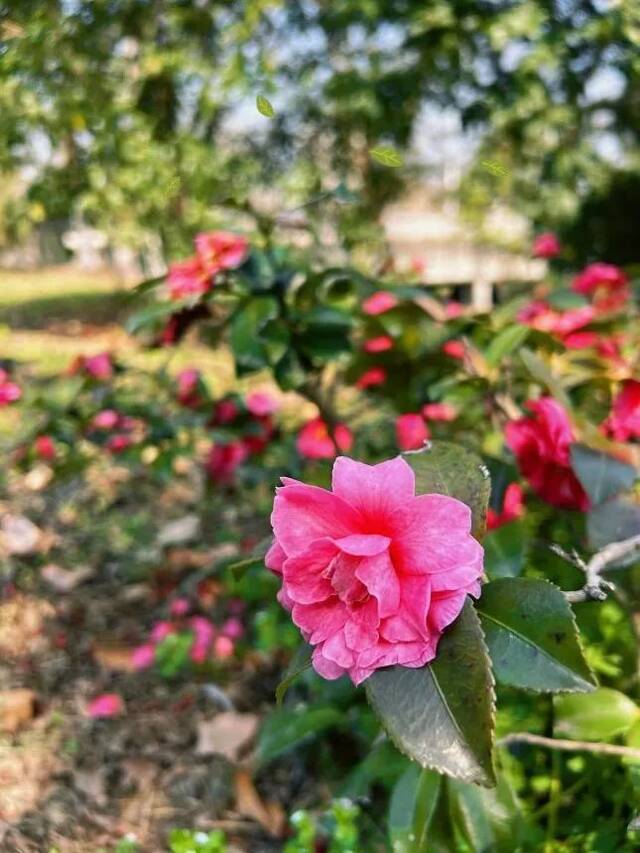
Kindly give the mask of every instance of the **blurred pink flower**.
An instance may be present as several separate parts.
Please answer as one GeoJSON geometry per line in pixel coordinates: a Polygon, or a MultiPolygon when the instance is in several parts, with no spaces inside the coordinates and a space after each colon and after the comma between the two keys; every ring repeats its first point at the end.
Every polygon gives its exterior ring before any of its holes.
{"type": "Polygon", "coordinates": [[[246,399],[246,405],[249,412],[257,417],[269,415],[275,413],[280,407],[280,401],[271,394],[263,391],[254,391],[249,393],[246,399]]]}
{"type": "Polygon", "coordinates": [[[534,241],[532,253],[534,257],[545,258],[549,259],[558,256],[561,251],[561,245],[556,235],[552,232],[544,232],[536,237],[534,241]]]}
{"type": "Polygon", "coordinates": [[[363,349],[367,352],[372,354],[384,352],[390,350],[393,346],[393,339],[387,335],[383,335],[378,337],[366,340],[363,345],[363,349]]]}
{"type": "Polygon", "coordinates": [[[97,697],[88,704],[86,711],[88,716],[95,719],[112,717],[121,714],[124,710],[124,702],[119,694],[112,693],[110,694],[103,694],[97,697]]]}
{"type": "Polygon", "coordinates": [[[355,385],[358,389],[363,390],[383,384],[387,378],[387,372],[382,367],[376,366],[369,369],[362,374],[356,382],[355,385]]]}
{"type": "Polygon", "coordinates": [[[48,461],[54,460],[56,456],[56,451],[54,442],[51,436],[47,435],[40,435],[35,438],[34,445],[35,453],[40,459],[48,461]]]}
{"type": "Polygon", "coordinates": [[[132,655],[132,661],[135,669],[140,670],[148,668],[155,662],[155,646],[151,643],[147,643],[134,648],[132,655]]]}
{"type": "Polygon", "coordinates": [[[517,483],[510,483],[506,488],[503,500],[503,510],[499,513],[489,507],[487,514],[487,527],[489,530],[496,529],[523,516],[525,512],[522,487],[517,483]]]}
{"type": "MultiPolygon", "coordinates": [[[[326,425],[322,419],[318,417],[306,423],[299,432],[296,442],[297,451],[303,456],[310,459],[332,459],[336,454],[336,449],[330,436],[326,425]]],[[[347,451],[351,448],[353,441],[352,433],[346,425],[338,424],[334,430],[335,437],[339,450],[347,451]]]]}
{"type": "Polygon", "coordinates": [[[191,605],[188,599],[184,598],[176,598],[171,602],[169,607],[169,611],[172,616],[181,616],[185,615],[189,612],[191,605]]]}
{"type": "Polygon", "coordinates": [[[195,408],[200,404],[202,400],[198,390],[200,382],[200,372],[195,368],[188,368],[181,371],[176,377],[177,389],[177,399],[180,404],[188,408],[195,408]]]}
{"type": "Polygon", "coordinates": [[[150,640],[155,644],[162,642],[167,636],[176,632],[176,628],[172,622],[164,620],[156,623],[153,627],[150,633],[150,640]]]}
{"type": "Polygon", "coordinates": [[[4,406],[17,401],[22,395],[21,388],[14,382],[10,381],[9,375],[4,369],[0,368],[0,406],[4,406]]]}
{"type": "Polygon", "coordinates": [[[377,316],[390,310],[399,304],[396,296],[389,292],[385,291],[378,291],[366,299],[362,304],[362,309],[365,314],[372,316],[377,316]]]}
{"type": "Polygon", "coordinates": [[[234,644],[232,639],[227,636],[220,636],[215,639],[213,646],[214,656],[219,659],[227,659],[234,655],[234,644]]]}
{"type": "Polygon", "coordinates": [[[424,418],[436,421],[451,421],[457,418],[458,413],[455,407],[448,403],[430,403],[423,406],[421,411],[424,418]]]}
{"type": "Polygon", "coordinates": [[[194,240],[198,258],[203,268],[210,274],[214,274],[220,271],[235,268],[242,264],[248,253],[248,240],[244,237],[227,231],[200,232],[194,240]]]}
{"type": "Polygon", "coordinates": [[[194,256],[188,259],[170,264],[167,276],[167,287],[168,285],[171,300],[178,300],[189,297],[202,295],[210,289],[211,285],[210,275],[203,267],[199,258],[194,256]]]}
{"type": "Polygon", "coordinates": [[[221,628],[221,634],[232,639],[239,639],[244,633],[244,628],[242,622],[236,616],[231,618],[227,619],[221,628]]]}
{"type": "Polygon", "coordinates": [[[452,339],[443,343],[442,350],[443,352],[450,357],[459,360],[463,360],[465,356],[466,350],[464,343],[461,341],[452,339]]]}
{"type": "Polygon", "coordinates": [[[634,380],[628,380],[623,383],[622,388],[614,399],[611,412],[604,424],[605,431],[613,438],[618,441],[627,441],[633,439],[640,439],[640,381],[634,380]]]}
{"type": "Polygon", "coordinates": [[[420,449],[428,439],[430,434],[428,428],[420,414],[408,413],[397,416],[395,425],[398,447],[404,451],[420,449]]]}
{"type": "Polygon", "coordinates": [[[94,429],[102,429],[107,430],[112,429],[119,424],[121,416],[115,409],[106,409],[97,413],[93,418],[91,422],[90,427],[94,429]]]}
{"type": "Polygon", "coordinates": [[[235,440],[226,444],[216,443],[210,450],[206,465],[207,471],[212,480],[224,485],[228,485],[233,481],[236,470],[247,458],[250,451],[243,441],[235,440]]]}
{"type": "Polygon", "coordinates": [[[103,352],[96,355],[88,357],[84,357],[84,370],[94,378],[100,380],[106,380],[112,377],[113,373],[113,365],[111,355],[107,352],[103,352]]]}

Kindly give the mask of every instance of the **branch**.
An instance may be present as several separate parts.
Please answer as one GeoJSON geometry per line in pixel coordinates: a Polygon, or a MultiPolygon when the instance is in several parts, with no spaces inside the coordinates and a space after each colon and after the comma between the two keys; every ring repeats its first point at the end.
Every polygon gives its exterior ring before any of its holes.
{"type": "Polygon", "coordinates": [[[505,736],[498,741],[498,746],[505,746],[516,743],[526,743],[557,750],[573,752],[587,751],[596,754],[612,755],[640,760],[640,749],[604,743],[550,738],[525,732],[517,732],[505,736]]]}
{"type": "Polygon", "coordinates": [[[570,604],[588,601],[603,601],[614,587],[612,583],[602,578],[601,574],[609,565],[636,552],[640,553],[640,534],[627,539],[611,543],[600,550],[586,563],[575,553],[569,555],[559,546],[552,546],[552,550],[561,557],[584,571],[586,578],[584,586],[578,590],[565,592],[565,596],[570,604]]]}

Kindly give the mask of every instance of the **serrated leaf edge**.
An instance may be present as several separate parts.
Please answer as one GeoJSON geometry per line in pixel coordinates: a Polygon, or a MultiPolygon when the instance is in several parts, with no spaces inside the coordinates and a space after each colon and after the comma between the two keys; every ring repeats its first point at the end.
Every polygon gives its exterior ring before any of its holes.
{"type": "MultiPolygon", "coordinates": [[[[597,679],[585,656],[585,649],[574,612],[569,602],[565,599],[574,631],[574,635],[576,640],[586,668],[590,676],[594,680],[591,684],[583,679],[586,689],[548,689],[543,691],[517,685],[509,685],[530,694],[537,695],[543,694],[558,695],[580,693],[590,693],[595,691],[598,687],[597,679]]],[[[538,580],[552,587],[557,590],[564,596],[563,590],[557,585],[545,578],[525,578],[517,577],[515,578],[496,578],[489,581],[490,583],[500,580],[538,580]]],[[[566,670],[574,674],[568,667],[561,665],[566,670]]],[[[479,609],[478,613],[481,619],[483,614],[479,609]]],[[[481,597],[479,602],[477,603],[476,608],[481,604],[481,597]]]]}

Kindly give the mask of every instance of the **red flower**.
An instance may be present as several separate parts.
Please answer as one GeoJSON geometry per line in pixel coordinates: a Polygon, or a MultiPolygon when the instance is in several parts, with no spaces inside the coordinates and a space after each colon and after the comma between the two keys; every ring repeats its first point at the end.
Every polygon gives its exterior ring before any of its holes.
{"type": "Polygon", "coordinates": [[[422,414],[424,418],[437,421],[451,421],[455,419],[458,413],[454,406],[448,403],[432,403],[430,404],[425,404],[422,408],[422,414]]]}
{"type": "Polygon", "coordinates": [[[372,316],[376,316],[390,310],[398,305],[398,298],[391,293],[386,291],[378,291],[364,301],[362,305],[362,309],[365,314],[372,316]]]}
{"type": "Polygon", "coordinates": [[[614,400],[611,413],[603,425],[607,433],[617,441],[627,441],[631,439],[640,439],[640,381],[634,380],[627,380],[614,400]]]}
{"type": "Polygon", "coordinates": [[[387,335],[383,335],[378,337],[366,340],[363,345],[363,349],[367,352],[373,354],[388,351],[393,347],[393,339],[387,335]]]}
{"type": "Polygon", "coordinates": [[[212,231],[214,232],[199,233],[195,239],[196,252],[201,265],[206,271],[208,275],[212,275],[220,271],[235,268],[242,264],[248,254],[248,242],[245,237],[227,231],[212,231]]]}
{"type": "Polygon", "coordinates": [[[232,482],[234,478],[236,470],[246,459],[249,454],[249,450],[242,441],[233,441],[227,444],[216,444],[211,448],[206,465],[209,476],[214,480],[222,484],[228,484],[232,482]]]}
{"type": "Polygon", "coordinates": [[[558,238],[553,232],[544,232],[535,238],[532,253],[534,257],[545,258],[553,258],[560,254],[561,248],[558,238]]]}
{"type": "Polygon", "coordinates": [[[444,305],[445,313],[447,319],[454,319],[462,315],[465,310],[465,306],[461,303],[454,300],[450,300],[444,305]]]}
{"type": "Polygon", "coordinates": [[[628,279],[624,272],[618,267],[614,265],[600,262],[596,262],[589,265],[573,279],[572,288],[575,292],[588,295],[601,288],[609,292],[617,291],[626,287],[628,283],[628,279]]]}
{"type": "Polygon", "coordinates": [[[112,453],[117,454],[122,452],[133,445],[134,441],[130,435],[124,433],[120,433],[110,437],[105,444],[106,449],[112,453]]]}
{"type": "Polygon", "coordinates": [[[188,408],[197,408],[203,400],[198,392],[200,381],[200,374],[198,370],[194,368],[187,368],[179,373],[177,377],[177,399],[180,404],[188,408]]]}
{"type": "Polygon", "coordinates": [[[230,423],[235,420],[239,413],[239,409],[235,402],[230,399],[218,401],[214,407],[212,421],[214,425],[225,425],[230,423]]]}
{"type": "Polygon", "coordinates": [[[374,387],[382,384],[386,381],[387,375],[386,371],[380,367],[372,367],[363,374],[360,377],[355,384],[358,389],[364,390],[370,387],[374,387]]]}
{"type": "Polygon", "coordinates": [[[202,265],[199,257],[195,256],[188,259],[170,264],[167,277],[167,285],[169,289],[171,299],[177,300],[192,296],[200,296],[209,290],[211,285],[210,274],[202,265]]]}
{"type": "Polygon", "coordinates": [[[56,453],[55,446],[52,438],[48,435],[41,435],[36,437],[34,444],[35,454],[41,459],[49,461],[55,459],[56,453]]]}
{"type": "Polygon", "coordinates": [[[574,439],[572,428],[566,413],[552,397],[544,397],[526,404],[533,413],[533,417],[524,417],[507,424],[505,431],[507,444],[515,455],[521,473],[540,497],[553,506],[569,509],[587,510],[591,502],[570,466],[570,446],[574,439]]]}
{"type": "Polygon", "coordinates": [[[242,440],[249,453],[260,453],[265,449],[272,437],[274,432],[273,422],[269,414],[261,417],[253,416],[253,423],[259,430],[245,436],[242,440]]]}
{"type": "Polygon", "coordinates": [[[20,399],[22,392],[19,386],[15,383],[9,380],[9,375],[4,369],[0,368],[0,406],[5,406],[20,399]]]}
{"type": "Polygon", "coordinates": [[[504,496],[502,512],[499,513],[491,508],[488,509],[487,516],[487,526],[489,530],[496,529],[523,516],[525,512],[522,487],[517,483],[512,483],[507,486],[504,496]]]}
{"type": "Polygon", "coordinates": [[[452,339],[443,343],[442,350],[443,352],[450,357],[459,360],[463,360],[465,356],[466,350],[464,343],[461,341],[452,339]]]}
{"type": "Polygon", "coordinates": [[[103,352],[92,356],[79,356],[73,360],[68,369],[68,373],[74,374],[81,370],[87,373],[93,378],[101,381],[110,379],[113,375],[114,369],[111,355],[107,352],[103,352]]]}
{"type": "MultiPolygon", "coordinates": [[[[336,448],[330,436],[325,422],[319,417],[306,423],[299,432],[296,442],[296,447],[301,456],[311,459],[333,459],[336,454],[336,448]]],[[[353,440],[352,433],[346,425],[338,424],[334,430],[334,434],[339,450],[348,452],[352,446],[353,440]]]]}
{"type": "Polygon", "coordinates": [[[395,425],[397,441],[399,448],[404,451],[420,449],[428,439],[430,434],[428,428],[420,414],[409,413],[397,416],[395,425]]]}

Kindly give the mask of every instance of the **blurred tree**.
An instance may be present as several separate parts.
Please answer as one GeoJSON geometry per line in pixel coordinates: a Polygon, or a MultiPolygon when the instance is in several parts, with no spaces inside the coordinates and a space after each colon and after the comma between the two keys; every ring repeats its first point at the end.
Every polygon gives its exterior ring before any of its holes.
{"type": "Polygon", "coordinates": [[[136,243],[147,229],[160,230],[169,253],[182,248],[187,231],[215,223],[215,204],[250,209],[259,187],[270,187],[294,206],[345,181],[361,198],[360,205],[336,207],[332,212],[349,240],[367,239],[371,231],[365,225],[401,188],[413,169],[390,169],[370,158],[369,149],[377,144],[408,150],[423,104],[458,108],[464,127],[483,131],[477,161],[462,191],[467,209],[478,218],[499,196],[516,203],[535,221],[555,228],[572,222],[587,194],[606,192],[614,164],[640,172],[640,8],[636,0],[346,0],[243,0],[6,0],[0,10],[0,169],[6,173],[28,164],[31,189],[22,206],[11,203],[14,219],[28,219],[34,198],[45,206],[47,216],[74,209],[116,234],[122,242],[136,243]],[[273,100],[274,117],[260,116],[254,104],[258,93],[273,100]]]}

